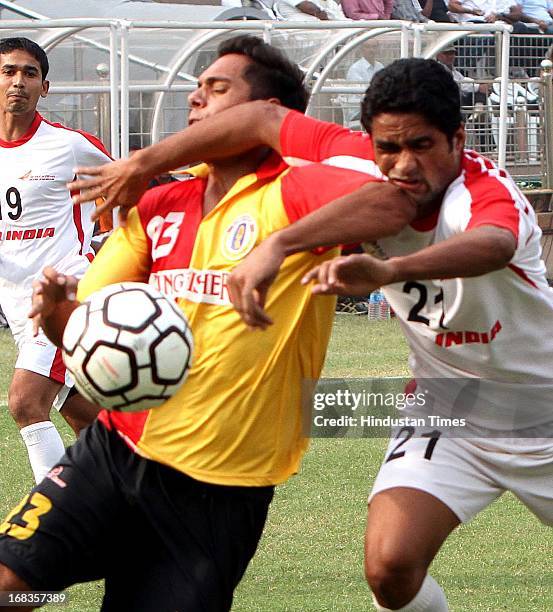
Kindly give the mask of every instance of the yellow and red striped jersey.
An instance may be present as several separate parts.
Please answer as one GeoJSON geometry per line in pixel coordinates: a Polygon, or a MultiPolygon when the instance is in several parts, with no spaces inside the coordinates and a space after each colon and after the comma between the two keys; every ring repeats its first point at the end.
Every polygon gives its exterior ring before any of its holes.
{"type": "Polygon", "coordinates": [[[374,179],[359,173],[316,165],[291,170],[274,154],[256,172],[242,177],[205,217],[201,212],[208,168],[205,164],[189,171],[195,177],[148,191],[137,207],[131,211],[126,229],[118,229],[103,247],[79,287],[79,300],[109,283],[125,280],[148,281],[178,301],[192,328],[195,345],[194,361],[187,381],[174,397],[158,408],[138,413],[101,413],[100,419],[110,427],[115,427],[140,454],[181,471],[198,480],[225,485],[262,486],[280,483],[297,470],[307,442],[302,429],[302,395],[309,392],[303,387],[320,376],[335,308],[333,297],[313,297],[309,287],[301,286],[300,279],[311,267],[337,254],[335,249],[322,254],[302,253],[287,258],[269,294],[266,308],[275,323],[265,331],[248,331],[229,301],[227,278],[232,269],[264,238],[320,206],[374,179]]]}

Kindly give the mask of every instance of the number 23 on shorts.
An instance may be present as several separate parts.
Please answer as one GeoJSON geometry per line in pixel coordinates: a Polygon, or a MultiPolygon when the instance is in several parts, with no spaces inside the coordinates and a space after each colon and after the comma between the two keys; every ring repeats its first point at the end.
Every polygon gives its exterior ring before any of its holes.
{"type": "Polygon", "coordinates": [[[31,537],[35,532],[39,525],[40,521],[39,517],[49,512],[52,507],[51,501],[44,495],[38,492],[34,492],[24,497],[22,501],[12,510],[5,520],[0,526],[0,534],[9,536],[21,540],[25,540],[31,537]],[[32,506],[27,509],[23,512],[23,509],[27,506],[32,506]],[[19,521],[15,521],[19,514],[19,521]]]}
{"type": "MultiPolygon", "coordinates": [[[[405,426],[400,429],[395,437],[395,439],[399,441],[384,461],[387,462],[403,457],[407,451],[406,449],[400,450],[415,434],[415,427],[409,426],[405,426]]],[[[424,459],[431,460],[434,450],[442,432],[438,430],[434,430],[419,435],[420,438],[428,438],[429,440],[424,452],[424,459]]]]}

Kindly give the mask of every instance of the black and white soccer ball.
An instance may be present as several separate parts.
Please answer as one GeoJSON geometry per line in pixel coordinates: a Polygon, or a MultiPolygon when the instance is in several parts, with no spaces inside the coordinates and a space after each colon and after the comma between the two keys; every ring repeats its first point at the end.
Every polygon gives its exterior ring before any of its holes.
{"type": "Polygon", "coordinates": [[[73,311],[68,321],[63,337],[62,352],[65,365],[73,376],[78,391],[89,400],[107,409],[132,412],[157,407],[170,398],[185,381],[192,360],[193,338],[187,320],[176,304],[147,283],[123,282],[110,285],[93,294],[73,311]]]}

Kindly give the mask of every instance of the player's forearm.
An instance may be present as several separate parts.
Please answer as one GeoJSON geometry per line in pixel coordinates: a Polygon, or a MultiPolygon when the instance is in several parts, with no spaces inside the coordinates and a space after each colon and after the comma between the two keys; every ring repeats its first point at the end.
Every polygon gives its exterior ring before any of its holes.
{"type": "Polygon", "coordinates": [[[391,283],[418,280],[473,277],[482,275],[505,267],[513,257],[516,247],[516,240],[510,231],[501,228],[489,226],[482,226],[466,232],[407,256],[393,258],[388,261],[392,274],[391,283]]]}
{"type": "Polygon", "coordinates": [[[264,101],[254,101],[228,109],[194,124],[156,144],[136,152],[132,159],[136,166],[138,172],[150,177],[195,162],[207,162],[230,157],[261,145],[266,145],[280,153],[280,129],[284,118],[290,111],[284,107],[264,101]]]}
{"type": "Polygon", "coordinates": [[[371,182],[352,193],[326,205],[304,217],[295,223],[273,235],[273,239],[285,256],[298,252],[312,249],[317,247],[370,241],[396,234],[415,218],[416,207],[402,192],[391,184],[380,182],[371,182]]]}
{"type": "Polygon", "coordinates": [[[71,301],[67,300],[57,304],[56,308],[48,317],[42,317],[41,326],[45,334],[52,343],[57,347],[61,347],[63,335],[68,320],[73,311],[79,306],[79,302],[75,300],[71,301]]]}

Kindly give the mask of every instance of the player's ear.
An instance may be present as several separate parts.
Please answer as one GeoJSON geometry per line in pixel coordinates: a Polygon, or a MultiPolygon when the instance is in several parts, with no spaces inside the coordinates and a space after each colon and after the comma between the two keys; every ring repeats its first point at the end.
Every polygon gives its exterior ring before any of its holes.
{"type": "Polygon", "coordinates": [[[282,105],[281,101],[277,98],[276,97],[272,97],[267,100],[266,101],[270,103],[278,105],[282,105]]]}
{"type": "Polygon", "coordinates": [[[454,134],[452,142],[453,142],[453,146],[454,150],[461,151],[463,150],[465,145],[466,135],[465,131],[464,124],[461,124],[454,134]]]}
{"type": "Polygon", "coordinates": [[[42,84],[42,88],[41,97],[45,98],[47,96],[49,89],[50,82],[48,80],[44,80],[42,84]]]}

